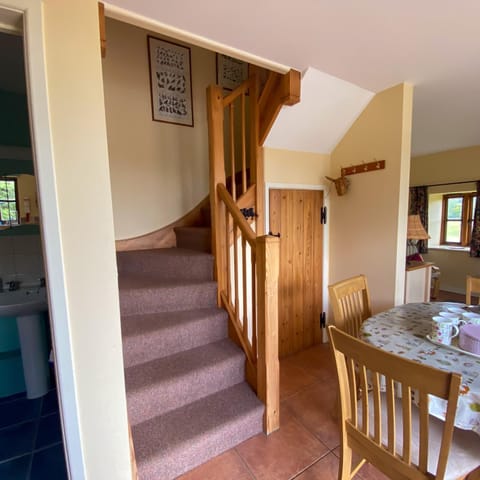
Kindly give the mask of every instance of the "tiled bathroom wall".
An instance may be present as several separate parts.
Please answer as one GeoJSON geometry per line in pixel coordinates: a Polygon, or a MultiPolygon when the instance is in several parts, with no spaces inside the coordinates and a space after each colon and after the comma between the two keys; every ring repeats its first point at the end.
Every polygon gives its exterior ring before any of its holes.
{"type": "Polygon", "coordinates": [[[3,281],[3,284],[10,281],[21,281],[20,287],[26,287],[37,286],[40,282],[40,278],[45,277],[41,241],[40,235],[0,236],[0,277],[3,281]]]}

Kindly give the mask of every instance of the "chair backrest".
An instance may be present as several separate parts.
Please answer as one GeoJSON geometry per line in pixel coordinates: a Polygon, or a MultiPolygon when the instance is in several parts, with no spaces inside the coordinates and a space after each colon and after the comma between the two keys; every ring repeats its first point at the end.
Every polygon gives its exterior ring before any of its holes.
{"type": "Polygon", "coordinates": [[[356,337],[358,336],[359,329],[364,320],[368,318],[372,315],[371,310],[370,294],[368,289],[367,280],[365,275],[360,275],[341,281],[329,286],[329,295],[334,318],[335,325],[339,328],[356,337]]]}
{"type": "Polygon", "coordinates": [[[342,444],[340,466],[342,472],[341,479],[350,479],[352,475],[352,449],[363,459],[354,471],[354,475],[365,461],[374,465],[392,479],[433,479],[427,472],[429,464],[431,469],[436,466],[436,471],[429,472],[437,479],[443,479],[445,473],[452,436],[461,379],[460,375],[436,369],[398,356],[379,349],[349,335],[333,326],[329,326],[328,331],[339,380],[341,436],[342,444]],[[429,456],[429,422],[428,403],[430,394],[446,400],[446,414],[437,462],[429,456]],[[419,399],[418,415],[411,399],[413,394],[419,399]],[[401,389],[401,400],[395,397],[401,389]],[[357,400],[357,388],[362,392],[357,400]],[[419,420],[414,422],[412,417],[419,420]]]}
{"type": "Polygon", "coordinates": [[[480,277],[474,277],[470,275],[467,275],[466,282],[466,301],[467,305],[471,305],[472,303],[472,293],[477,295],[478,299],[478,303],[480,306],[480,277]]]}

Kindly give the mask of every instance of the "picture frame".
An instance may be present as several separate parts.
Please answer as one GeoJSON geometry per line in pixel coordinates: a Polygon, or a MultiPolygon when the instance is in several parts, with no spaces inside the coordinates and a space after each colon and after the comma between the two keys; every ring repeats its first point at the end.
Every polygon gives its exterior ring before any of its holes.
{"type": "Polygon", "coordinates": [[[194,127],[192,95],[191,52],[189,47],[181,45],[148,35],[147,39],[152,113],[152,120],[162,122],[192,127],[194,127]]]}
{"type": "Polygon", "coordinates": [[[248,63],[228,56],[227,55],[216,53],[216,64],[217,84],[226,90],[231,91],[238,87],[240,84],[248,78],[248,63]]]}

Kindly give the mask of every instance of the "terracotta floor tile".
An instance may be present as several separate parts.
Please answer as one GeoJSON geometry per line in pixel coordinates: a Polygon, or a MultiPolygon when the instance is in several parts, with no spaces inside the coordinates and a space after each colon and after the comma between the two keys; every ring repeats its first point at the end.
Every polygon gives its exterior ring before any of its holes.
{"type": "Polygon", "coordinates": [[[291,396],[282,402],[299,422],[326,445],[330,449],[337,447],[340,442],[338,422],[334,416],[337,403],[336,383],[330,382],[321,382],[308,387],[299,393],[291,396]]]}
{"type": "Polygon", "coordinates": [[[328,453],[328,448],[311,434],[287,412],[282,412],[281,429],[268,436],[261,434],[250,439],[237,446],[236,450],[253,474],[256,480],[287,480],[299,473],[318,459],[328,453]]]}
{"type": "Polygon", "coordinates": [[[291,364],[303,369],[309,374],[319,379],[332,380],[336,378],[335,366],[329,344],[320,344],[286,358],[285,360],[289,360],[291,364]]]}
{"type": "Polygon", "coordinates": [[[280,362],[280,400],[298,392],[317,381],[317,378],[307,372],[303,369],[293,364],[290,359],[285,359],[280,362]]]}
{"type": "MultiPolygon", "coordinates": [[[[389,480],[389,477],[385,475],[372,465],[367,463],[360,470],[357,475],[359,479],[360,478],[364,480],[389,480]]],[[[340,446],[332,451],[337,457],[340,457],[340,446]]],[[[358,457],[354,452],[353,459],[353,463],[358,462],[358,457]]]]}
{"type": "Polygon", "coordinates": [[[249,472],[243,461],[234,449],[231,449],[178,478],[178,480],[224,480],[228,479],[243,480],[254,480],[254,478],[249,472]]]}
{"type": "Polygon", "coordinates": [[[304,472],[295,478],[295,480],[337,480],[338,476],[338,466],[339,460],[333,453],[329,453],[324,457],[310,467],[304,472]]]}

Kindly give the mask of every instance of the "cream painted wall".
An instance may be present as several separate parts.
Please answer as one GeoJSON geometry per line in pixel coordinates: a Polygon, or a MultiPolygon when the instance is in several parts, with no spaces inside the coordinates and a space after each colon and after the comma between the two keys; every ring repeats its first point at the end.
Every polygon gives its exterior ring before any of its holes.
{"type": "MultiPolygon", "coordinates": [[[[413,157],[411,162],[410,185],[430,185],[470,180],[475,181],[480,179],[480,146],[474,146],[466,148],[451,150],[428,155],[413,157]]],[[[423,255],[425,260],[433,262],[441,269],[440,289],[465,294],[465,280],[467,274],[480,275],[480,260],[470,257],[468,251],[438,249],[429,247],[429,253],[423,255]]],[[[441,194],[451,192],[465,191],[465,187],[474,191],[475,183],[470,184],[432,187],[428,191],[433,194],[441,194]]],[[[428,244],[432,245],[435,241],[439,229],[431,215],[429,221],[429,230],[433,238],[428,244]]]]}
{"type": "Polygon", "coordinates": [[[208,193],[208,139],[206,105],[206,87],[216,82],[215,53],[196,47],[191,47],[194,128],[152,121],[147,44],[148,31],[111,19],[107,19],[107,54],[103,62],[111,184],[116,240],[125,239],[149,233],[173,222],[195,207],[208,193]]]}
{"type": "Polygon", "coordinates": [[[17,177],[17,186],[19,194],[19,201],[20,217],[23,218],[25,217],[25,209],[24,198],[29,198],[30,202],[30,222],[32,223],[37,216],[39,215],[38,210],[37,192],[36,185],[36,181],[34,176],[24,174],[17,177]]]}
{"type": "Polygon", "coordinates": [[[98,5],[96,1],[66,2],[55,0],[1,0],[2,4],[25,12],[26,57],[36,171],[38,179],[49,301],[55,349],[55,358],[70,477],[75,480],[107,478],[131,479],[121,341],[119,306],[107,147],[102,75],[99,44],[98,5]]]}
{"type": "Polygon", "coordinates": [[[340,197],[332,193],[330,223],[330,283],[362,273],[367,274],[372,300],[373,311],[380,311],[402,302],[404,289],[407,210],[413,88],[405,83],[379,93],[375,96],[331,154],[331,177],[339,177],[341,167],[383,159],[387,162],[385,170],[349,176],[351,186],[346,195],[340,197]]]}
{"type": "Polygon", "coordinates": [[[419,185],[428,185],[441,183],[472,180],[476,180],[480,179],[480,145],[461,149],[451,150],[423,156],[411,157],[410,183],[412,186],[419,185]]]}
{"type": "Polygon", "coordinates": [[[330,173],[330,154],[319,154],[307,152],[302,152],[269,148],[264,148],[265,174],[265,183],[272,183],[296,184],[317,185],[322,185],[330,183],[324,177],[330,173]]]}

